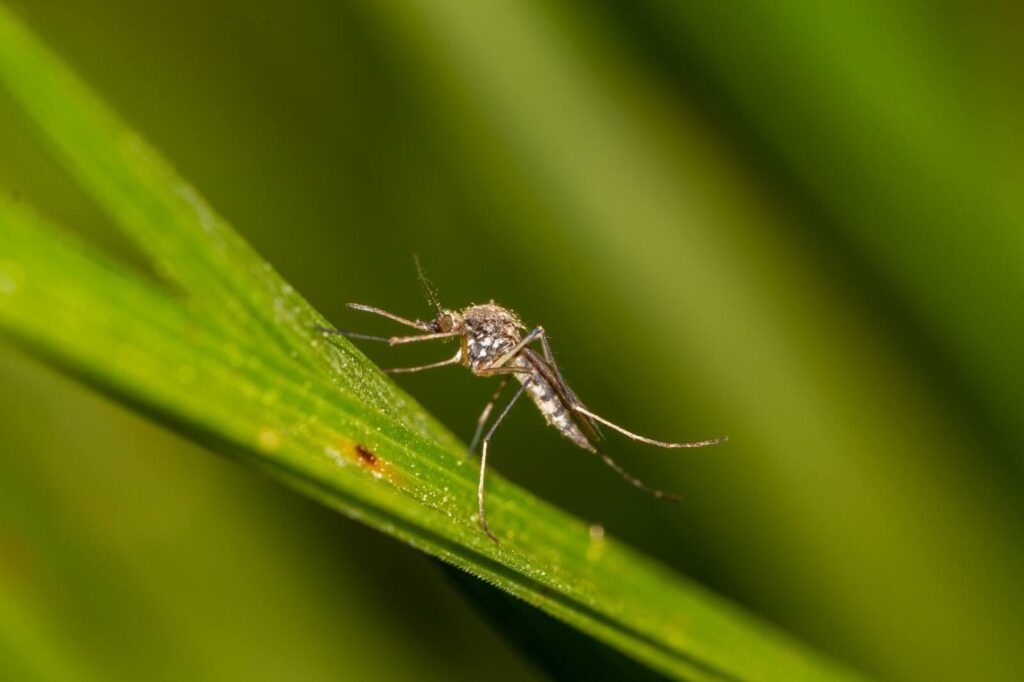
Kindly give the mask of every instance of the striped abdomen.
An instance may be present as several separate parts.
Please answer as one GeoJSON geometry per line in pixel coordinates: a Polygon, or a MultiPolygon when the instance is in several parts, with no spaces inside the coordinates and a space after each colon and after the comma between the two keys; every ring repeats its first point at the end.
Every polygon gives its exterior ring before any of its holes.
{"type": "Polygon", "coordinates": [[[526,390],[548,423],[556,428],[565,436],[584,449],[595,451],[594,447],[575,423],[569,409],[550,382],[538,368],[524,355],[517,355],[508,364],[530,369],[530,374],[518,373],[514,375],[522,384],[529,380],[526,390]]]}

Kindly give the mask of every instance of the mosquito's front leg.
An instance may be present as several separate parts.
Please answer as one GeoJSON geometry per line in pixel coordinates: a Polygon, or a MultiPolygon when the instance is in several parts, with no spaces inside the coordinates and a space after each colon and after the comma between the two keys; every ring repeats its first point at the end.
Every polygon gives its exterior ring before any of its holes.
{"type": "Polygon", "coordinates": [[[424,331],[432,331],[432,327],[428,323],[418,320],[410,320],[395,314],[376,307],[355,303],[347,304],[349,308],[382,316],[404,325],[424,331]]]}
{"type": "Polygon", "coordinates": [[[430,340],[441,338],[446,338],[457,335],[453,333],[435,333],[434,328],[429,323],[418,320],[410,320],[376,307],[355,303],[348,303],[349,308],[382,316],[406,326],[428,333],[424,334],[402,337],[384,337],[341,330],[329,327],[319,326],[315,329],[326,333],[340,335],[350,338],[383,342],[393,345],[417,341],[430,340]]]}

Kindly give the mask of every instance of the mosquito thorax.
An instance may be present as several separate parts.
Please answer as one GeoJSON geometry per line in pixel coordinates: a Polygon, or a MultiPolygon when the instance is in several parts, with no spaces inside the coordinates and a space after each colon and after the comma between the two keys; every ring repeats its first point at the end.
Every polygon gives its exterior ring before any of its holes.
{"type": "Polygon", "coordinates": [[[520,336],[518,331],[525,328],[515,313],[504,307],[492,303],[490,304],[476,305],[465,308],[462,313],[467,333],[479,338],[488,336],[512,338],[518,340],[520,336]]]}
{"type": "Polygon", "coordinates": [[[474,365],[484,365],[513,347],[521,339],[519,331],[524,328],[518,317],[511,311],[501,306],[492,303],[467,307],[461,312],[464,320],[469,358],[474,365]]]}

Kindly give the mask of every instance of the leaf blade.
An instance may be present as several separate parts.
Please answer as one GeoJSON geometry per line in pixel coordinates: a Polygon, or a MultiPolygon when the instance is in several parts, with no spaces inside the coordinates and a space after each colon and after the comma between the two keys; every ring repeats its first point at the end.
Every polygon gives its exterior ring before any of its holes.
{"type": "Polygon", "coordinates": [[[0,9],[0,77],[80,184],[106,208],[120,228],[186,293],[182,297],[153,284],[75,243],[21,206],[0,206],[0,281],[8,282],[0,299],[0,328],[26,347],[130,404],[153,414],[220,450],[263,468],[319,500],[492,583],[656,669],[680,679],[846,679],[846,673],[613,539],[591,539],[587,526],[496,476],[489,478],[489,515],[505,542],[495,547],[478,529],[474,513],[475,469],[466,463],[457,441],[343,340],[329,346],[312,328],[323,319],[219,218],[205,221],[178,177],[10,15],[0,9]],[[372,462],[359,454],[356,444],[375,452],[372,462]],[[117,141],[130,140],[126,154],[117,141]]]}

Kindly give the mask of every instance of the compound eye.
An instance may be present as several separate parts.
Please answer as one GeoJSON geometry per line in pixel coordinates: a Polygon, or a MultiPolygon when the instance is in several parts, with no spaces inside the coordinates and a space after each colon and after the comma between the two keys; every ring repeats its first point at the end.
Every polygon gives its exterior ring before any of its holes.
{"type": "Polygon", "coordinates": [[[448,332],[452,331],[454,324],[452,316],[449,314],[445,314],[439,318],[439,326],[441,332],[448,332]]]}

